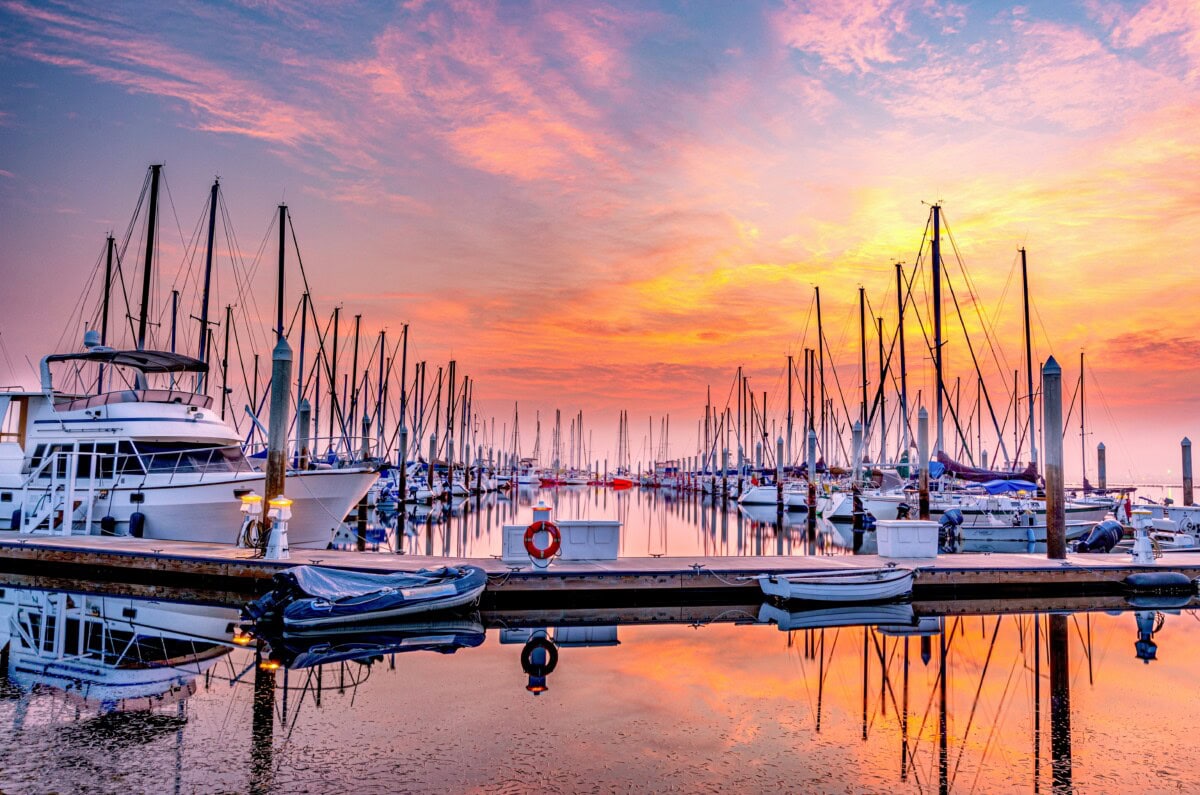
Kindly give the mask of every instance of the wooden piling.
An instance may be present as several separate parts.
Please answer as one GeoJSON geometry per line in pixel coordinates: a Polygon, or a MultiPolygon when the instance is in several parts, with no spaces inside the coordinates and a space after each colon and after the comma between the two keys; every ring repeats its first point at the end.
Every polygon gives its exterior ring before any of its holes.
{"type": "Polygon", "coordinates": [[[1194,504],[1193,499],[1193,474],[1192,465],[1191,442],[1186,436],[1181,443],[1182,460],[1183,496],[1183,505],[1189,506],[1194,504]]]}
{"type": "MultiPolygon", "coordinates": [[[[265,482],[265,494],[264,505],[274,498],[284,494],[287,463],[287,452],[289,421],[290,379],[291,375],[292,353],[285,337],[281,335],[272,353],[272,381],[268,435],[268,455],[265,482]]],[[[264,511],[263,523],[266,531],[270,530],[269,512],[264,511]]],[[[264,538],[268,537],[268,533],[264,533],[264,538]]]]}
{"type": "Polygon", "coordinates": [[[1042,370],[1044,453],[1044,472],[1046,499],[1047,543],[1047,556],[1051,559],[1066,559],[1065,516],[1065,500],[1063,474],[1062,415],[1062,370],[1052,355],[1046,362],[1042,370]]]}
{"type": "Polygon", "coordinates": [[[808,509],[807,518],[807,530],[810,538],[815,536],[816,526],[816,485],[817,435],[815,429],[810,426],[807,436],[807,476],[808,486],[807,505],[808,509]]]}
{"type": "Polygon", "coordinates": [[[928,520],[930,516],[929,475],[929,415],[925,407],[920,407],[918,414],[918,454],[919,476],[919,494],[918,517],[922,520],[928,520]]]}
{"type": "Polygon", "coordinates": [[[1097,452],[1098,486],[1099,490],[1104,491],[1107,489],[1106,473],[1106,449],[1104,443],[1102,442],[1097,445],[1097,452]]]}

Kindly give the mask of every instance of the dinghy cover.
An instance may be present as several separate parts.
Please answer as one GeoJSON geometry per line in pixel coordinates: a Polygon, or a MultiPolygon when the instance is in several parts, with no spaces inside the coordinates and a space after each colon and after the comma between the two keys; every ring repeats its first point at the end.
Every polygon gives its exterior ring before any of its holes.
{"type": "Polygon", "coordinates": [[[404,613],[433,611],[463,604],[464,597],[478,596],[486,585],[488,575],[476,566],[445,567],[387,574],[375,574],[312,566],[299,566],[277,573],[274,578],[275,590],[246,606],[244,611],[247,617],[261,621],[282,618],[285,624],[303,625],[310,622],[327,623],[332,619],[367,621],[376,616],[397,615],[404,613]]]}

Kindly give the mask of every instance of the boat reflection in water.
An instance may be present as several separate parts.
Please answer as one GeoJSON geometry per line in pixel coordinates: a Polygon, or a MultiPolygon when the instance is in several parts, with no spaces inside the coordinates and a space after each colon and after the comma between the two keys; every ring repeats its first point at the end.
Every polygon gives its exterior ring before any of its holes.
{"type": "Polygon", "coordinates": [[[0,591],[0,646],[7,646],[7,675],[9,684],[25,692],[52,689],[102,711],[150,709],[162,703],[180,702],[195,692],[195,680],[233,648],[232,637],[239,611],[227,608],[70,592],[4,587],[0,591]]]}
{"type": "Polygon", "coordinates": [[[1188,744],[1166,742],[1199,706],[1187,661],[1200,653],[1200,628],[1189,600],[1136,597],[1055,598],[1056,613],[1046,612],[1044,600],[928,601],[878,605],[734,604],[598,605],[517,607],[434,621],[416,621],[306,639],[235,636],[251,645],[237,649],[229,630],[238,613],[224,608],[55,591],[5,588],[0,603],[8,647],[7,686],[0,688],[0,763],[7,791],[45,791],[48,769],[58,790],[86,791],[97,772],[119,774],[130,790],[163,791],[174,774],[177,791],[342,791],[402,780],[407,791],[469,791],[517,781],[516,789],[637,789],[668,781],[681,790],[936,792],[969,791],[1192,790],[1200,752],[1188,744]],[[545,771],[529,766],[532,747],[555,764],[545,771]],[[1121,744],[1129,736],[1152,738],[1154,743],[1121,744]],[[363,765],[345,764],[350,746],[363,765]]]}

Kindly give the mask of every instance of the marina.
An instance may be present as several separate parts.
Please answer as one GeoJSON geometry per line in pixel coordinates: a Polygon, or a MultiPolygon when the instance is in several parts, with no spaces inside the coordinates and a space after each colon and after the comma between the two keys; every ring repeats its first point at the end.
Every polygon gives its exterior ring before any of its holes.
{"type": "Polygon", "coordinates": [[[731,3],[487,0],[327,4],[0,2],[0,276],[0,793],[557,793],[561,792],[1078,793],[1200,791],[1200,751],[1185,740],[1200,706],[1200,524],[1191,443],[1200,417],[1196,276],[1184,265],[1200,256],[1194,184],[1200,157],[1200,15],[1188,0],[1032,5],[768,0],[731,3]]]}

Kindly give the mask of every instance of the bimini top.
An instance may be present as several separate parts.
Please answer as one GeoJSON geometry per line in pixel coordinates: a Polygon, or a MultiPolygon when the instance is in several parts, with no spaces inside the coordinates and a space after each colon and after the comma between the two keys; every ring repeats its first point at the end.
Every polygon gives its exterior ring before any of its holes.
{"type": "Polygon", "coordinates": [[[200,360],[186,355],[164,351],[142,350],[116,350],[99,348],[84,352],[50,355],[45,357],[44,362],[82,361],[131,367],[145,373],[182,373],[187,372],[204,373],[208,372],[208,365],[200,360]]]}

